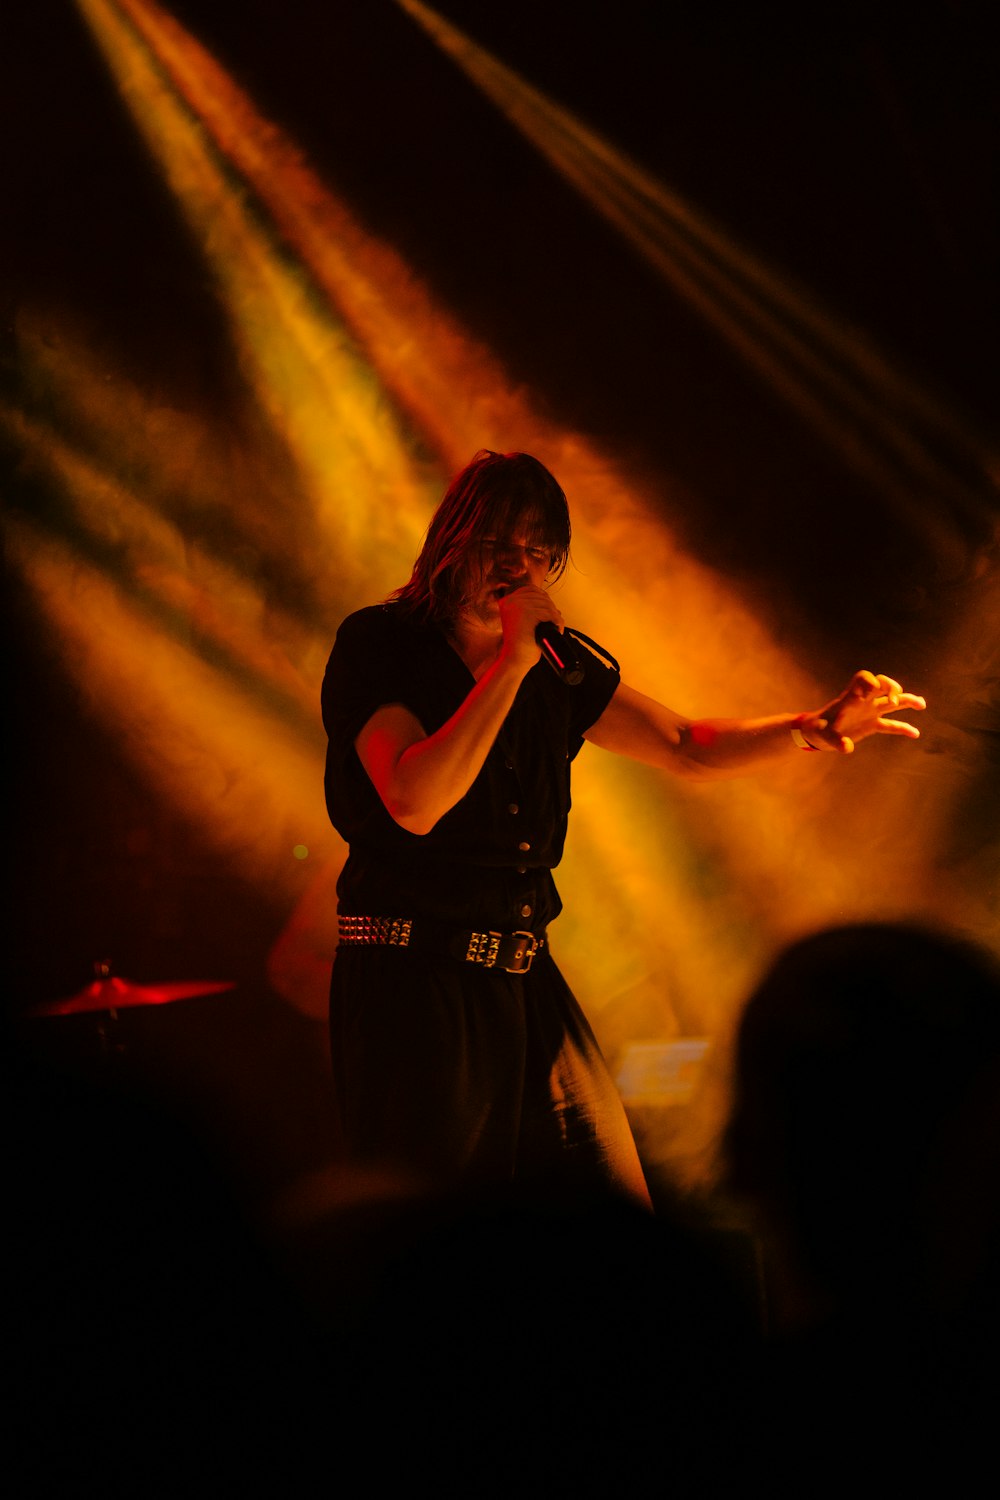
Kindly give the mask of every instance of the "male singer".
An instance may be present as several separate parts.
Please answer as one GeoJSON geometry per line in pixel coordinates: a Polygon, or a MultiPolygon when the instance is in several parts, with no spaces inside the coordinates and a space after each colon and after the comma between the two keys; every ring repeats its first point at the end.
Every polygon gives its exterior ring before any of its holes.
{"type": "Polygon", "coordinates": [[[685,776],[748,767],[783,752],[848,752],[872,733],[918,737],[918,729],[885,713],[925,707],[888,677],[861,672],[822,710],[760,719],[693,721],[624,685],[612,657],[567,633],[548,588],[567,565],[571,526],[565,494],[547,468],[528,454],[482,451],[455,477],[432,520],[409,582],[385,602],[350,615],[338,632],[323,686],[323,714],[329,741],[325,784],[329,815],[351,849],[338,885],[339,936],[331,987],[331,1056],[346,1145],[353,1160],[388,1167],[420,1186],[462,1186],[538,1180],[570,1192],[619,1191],[648,1202],[647,1190],[622,1105],[588,1024],[551,956],[548,931],[562,907],[551,873],[562,855],[570,800],[570,765],[585,741],[685,776]]]}

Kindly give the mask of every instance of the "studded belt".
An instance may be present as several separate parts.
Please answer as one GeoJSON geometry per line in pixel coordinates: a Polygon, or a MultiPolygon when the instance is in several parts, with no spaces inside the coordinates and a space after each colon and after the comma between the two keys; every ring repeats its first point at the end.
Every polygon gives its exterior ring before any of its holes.
{"type": "Polygon", "coordinates": [[[419,919],[339,915],[339,946],[394,946],[436,953],[490,969],[496,968],[511,973],[524,973],[528,971],[535,956],[545,946],[546,938],[544,932],[539,936],[527,931],[508,933],[469,930],[419,919]]]}

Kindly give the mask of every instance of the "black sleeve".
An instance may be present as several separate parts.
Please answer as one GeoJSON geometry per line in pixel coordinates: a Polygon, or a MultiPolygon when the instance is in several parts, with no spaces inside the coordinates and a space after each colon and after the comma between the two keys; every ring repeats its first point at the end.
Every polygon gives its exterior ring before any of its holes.
{"type": "Polygon", "coordinates": [[[584,637],[576,636],[580,658],[585,670],[583,680],[575,686],[568,688],[570,711],[571,743],[571,757],[575,757],[582,743],[584,734],[598,721],[620,684],[620,674],[617,663],[604,648],[584,637]]]}
{"type": "Polygon", "coordinates": [[[386,704],[400,703],[421,718],[417,677],[406,637],[392,611],[377,605],[349,616],[340,627],[327,666],[322,689],[323,722],[332,746],[350,746],[375,710],[386,704]]]}

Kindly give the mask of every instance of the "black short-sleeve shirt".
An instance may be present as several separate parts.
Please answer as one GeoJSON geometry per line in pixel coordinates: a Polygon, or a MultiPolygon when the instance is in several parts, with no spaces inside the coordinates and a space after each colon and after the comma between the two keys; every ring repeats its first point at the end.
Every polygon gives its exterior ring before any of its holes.
{"type": "Polygon", "coordinates": [[[342,623],[328,663],[322,691],[323,718],[328,737],[325,788],[330,819],[351,850],[337,887],[341,912],[386,916],[423,916],[508,930],[540,930],[562,908],[550,873],[562,856],[570,804],[570,765],[582,746],[584,733],[600,717],[620,682],[617,669],[584,648],[584,681],[567,686],[541,661],[526,676],[483,767],[468,791],[427,835],[410,834],[391,819],[353,748],[357,735],[378,707],[396,702],[410,710],[431,735],[460,708],[475,680],[438,625],[417,620],[393,602],[360,610],[342,623]]]}

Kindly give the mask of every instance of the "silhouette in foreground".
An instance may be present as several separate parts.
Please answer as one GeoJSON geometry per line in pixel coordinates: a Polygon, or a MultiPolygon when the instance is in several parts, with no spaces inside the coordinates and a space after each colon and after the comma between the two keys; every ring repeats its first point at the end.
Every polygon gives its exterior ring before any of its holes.
{"type": "Polygon", "coordinates": [[[998,1288],[1000,1205],[1000,976],[990,956],[955,936],[903,925],[870,925],[828,930],[796,943],[779,958],[749,1000],[738,1033],[734,1103],[727,1135],[728,1186],[751,1207],[764,1244],[772,1354],[767,1437],[771,1456],[801,1472],[801,1464],[883,1466],[887,1476],[969,1461],[993,1425],[995,1348],[1000,1326],[998,1288]]]}

